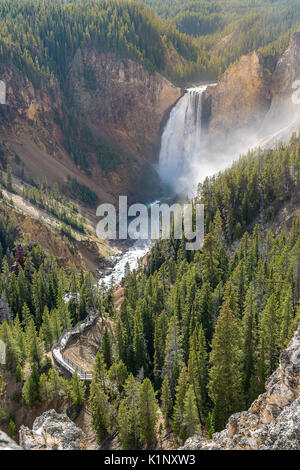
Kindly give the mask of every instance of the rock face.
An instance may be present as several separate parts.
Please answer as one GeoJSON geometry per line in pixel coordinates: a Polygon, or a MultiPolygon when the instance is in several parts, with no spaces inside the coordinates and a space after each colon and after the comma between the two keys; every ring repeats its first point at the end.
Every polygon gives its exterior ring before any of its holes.
{"type": "Polygon", "coordinates": [[[230,417],[226,429],[213,435],[212,440],[207,440],[201,436],[195,436],[188,439],[183,448],[189,450],[210,450],[214,449],[223,450],[300,450],[300,325],[289,346],[281,355],[279,367],[268,380],[266,386],[266,392],[258,397],[252,404],[248,411],[237,413],[230,417]]]}
{"type": "Polygon", "coordinates": [[[59,414],[54,410],[49,410],[41,415],[41,416],[35,419],[32,430],[24,426],[21,426],[20,431],[20,444],[24,450],[85,450],[85,436],[82,430],[75,426],[75,424],[65,415],[59,414]]]}
{"type": "MultiPolygon", "coordinates": [[[[271,91],[272,95],[272,101],[271,106],[264,123],[264,127],[268,127],[272,130],[274,127],[274,123],[284,123],[287,125],[300,118],[300,104],[294,103],[292,99],[292,96],[300,84],[296,82],[300,80],[300,31],[297,31],[292,34],[288,48],[281,57],[278,62],[272,77],[271,91]],[[292,88],[294,84],[296,88],[292,88]]],[[[299,101],[299,93],[296,94],[299,101]]]]}
{"type": "Polygon", "coordinates": [[[49,183],[63,182],[69,175],[88,187],[97,194],[101,202],[114,202],[119,194],[126,194],[131,202],[139,200],[149,200],[155,192],[159,193],[159,177],[152,166],[159,152],[160,132],[171,108],[181,96],[181,90],[173,85],[160,74],[148,72],[143,66],[131,60],[117,58],[111,54],[101,54],[93,50],[78,49],[70,63],[67,72],[66,83],[62,92],[59,81],[53,78],[46,84],[36,84],[12,65],[8,67],[0,64],[0,75],[6,86],[6,105],[0,105],[0,133],[2,137],[0,152],[0,163],[14,155],[18,155],[20,163],[10,162],[14,173],[20,176],[24,174],[29,180],[41,181],[45,174],[49,183]],[[87,157],[90,165],[90,174],[81,171],[67,151],[67,144],[61,125],[66,108],[87,125],[95,135],[101,138],[110,146],[122,152],[124,159],[111,171],[106,172],[99,162],[99,148],[93,144],[87,157]]]}
{"type": "Polygon", "coordinates": [[[22,450],[22,448],[18,445],[9,437],[3,432],[0,429],[0,451],[3,450],[22,450]]]}
{"type": "Polygon", "coordinates": [[[239,131],[241,140],[245,134],[256,131],[260,126],[269,108],[271,99],[271,73],[265,68],[261,54],[254,52],[252,54],[242,57],[237,64],[233,65],[225,74],[217,86],[207,88],[203,98],[203,123],[207,130],[212,142],[216,143],[218,139],[222,140],[222,146],[225,139],[230,142],[233,132],[235,132],[234,138],[237,138],[236,132],[239,131]]]}
{"type": "Polygon", "coordinates": [[[225,73],[223,77],[215,87],[208,87],[203,98],[203,113],[202,117],[203,127],[207,130],[208,138],[209,149],[223,151],[226,144],[234,151],[234,147],[242,151],[246,151],[248,147],[261,142],[261,145],[272,143],[275,139],[285,139],[290,137],[291,133],[299,127],[300,115],[300,94],[297,90],[300,85],[300,31],[296,31],[291,36],[289,46],[279,60],[273,73],[265,66],[263,57],[258,51],[243,57],[225,73]],[[292,99],[293,95],[298,100],[296,104],[292,99]]]}
{"type": "Polygon", "coordinates": [[[173,85],[159,73],[150,74],[143,66],[129,59],[119,59],[113,54],[101,54],[92,49],[78,49],[70,66],[69,81],[69,87],[76,109],[83,113],[95,133],[113,142],[115,146],[130,155],[139,156],[153,162],[160,139],[160,128],[169,110],[181,96],[181,90],[173,85]]]}

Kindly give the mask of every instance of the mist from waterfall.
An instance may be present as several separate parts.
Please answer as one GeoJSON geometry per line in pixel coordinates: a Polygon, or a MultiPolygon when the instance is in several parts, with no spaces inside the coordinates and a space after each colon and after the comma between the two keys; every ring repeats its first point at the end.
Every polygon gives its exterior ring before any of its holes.
{"type": "Polygon", "coordinates": [[[245,131],[235,130],[230,131],[232,139],[229,146],[225,139],[218,141],[218,147],[211,145],[206,131],[202,129],[202,100],[203,94],[207,87],[216,85],[215,83],[188,89],[172,110],[162,136],[158,167],[158,171],[162,181],[172,189],[178,195],[191,197],[195,195],[199,183],[203,182],[206,177],[214,175],[224,170],[241,155],[253,147],[258,140],[256,133],[249,127],[245,131]]]}

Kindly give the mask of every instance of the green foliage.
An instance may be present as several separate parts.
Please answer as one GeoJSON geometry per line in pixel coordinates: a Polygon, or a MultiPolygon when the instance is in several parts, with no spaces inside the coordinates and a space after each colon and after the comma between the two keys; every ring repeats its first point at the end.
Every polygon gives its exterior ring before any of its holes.
{"type": "Polygon", "coordinates": [[[16,425],[13,419],[11,418],[9,422],[9,435],[11,438],[15,438],[16,433],[17,429],[16,430],[16,425]]]}
{"type": "Polygon", "coordinates": [[[150,381],[147,377],[143,382],[140,389],[139,393],[138,402],[138,413],[139,411],[138,420],[139,430],[141,438],[142,443],[148,447],[156,443],[157,439],[157,431],[156,427],[158,419],[158,407],[153,388],[150,381]]]}
{"type": "Polygon", "coordinates": [[[300,164],[299,151],[300,139],[294,135],[289,144],[280,144],[274,149],[260,150],[256,153],[250,152],[245,156],[241,157],[232,167],[225,171],[218,177],[207,178],[200,188],[200,199],[206,208],[205,221],[207,232],[216,214],[220,213],[226,241],[230,243],[237,237],[237,231],[241,236],[241,231],[235,229],[238,223],[243,233],[258,214],[266,221],[275,216],[280,207],[280,203],[293,199],[297,195],[300,181],[300,164]]]}
{"type": "Polygon", "coordinates": [[[111,428],[111,418],[112,420],[111,411],[108,395],[104,392],[99,383],[93,381],[90,388],[90,392],[89,405],[91,412],[91,425],[94,430],[97,434],[97,439],[99,443],[109,435],[111,428]]]}
{"type": "Polygon", "coordinates": [[[202,49],[202,64],[206,58],[208,70],[223,72],[229,65],[237,61],[242,55],[247,54],[254,50],[260,49],[265,59],[266,64],[269,68],[273,69],[279,56],[287,46],[290,33],[298,28],[300,23],[300,8],[297,0],[258,0],[254,2],[250,0],[217,0],[209,1],[205,0],[200,2],[196,0],[142,0],[154,8],[161,17],[171,20],[181,33],[187,34],[197,38],[198,47],[202,49]]]}
{"type": "Polygon", "coordinates": [[[111,337],[107,327],[105,327],[104,333],[102,339],[100,350],[103,355],[103,356],[107,370],[108,369],[112,366],[113,360],[111,337]]]}
{"type": "Polygon", "coordinates": [[[51,367],[47,374],[42,374],[40,379],[41,391],[42,399],[45,401],[50,403],[54,400],[61,400],[69,397],[69,389],[70,388],[68,380],[67,380],[60,376],[56,370],[51,367]]]}
{"type": "Polygon", "coordinates": [[[171,392],[171,390],[169,385],[169,381],[167,376],[165,376],[162,384],[161,393],[161,407],[162,413],[164,417],[166,426],[167,426],[169,425],[169,421],[172,415],[173,405],[173,398],[171,392]]]}
{"type": "Polygon", "coordinates": [[[185,398],[184,403],[183,422],[183,426],[185,430],[185,439],[195,434],[197,428],[199,424],[199,421],[195,396],[194,391],[192,386],[189,386],[185,398]]]}
{"type": "Polygon", "coordinates": [[[62,184],[62,189],[64,193],[70,194],[70,196],[92,207],[93,207],[97,204],[99,200],[97,195],[89,188],[83,184],[78,182],[76,178],[68,176],[67,181],[62,184]]]}
{"type": "Polygon", "coordinates": [[[85,402],[86,388],[85,383],[81,380],[80,379],[76,371],[72,376],[72,378],[70,382],[70,396],[73,404],[76,408],[80,408],[84,403],[85,402]]]}
{"type": "MultiPolygon", "coordinates": [[[[39,184],[37,187],[24,186],[23,189],[22,196],[36,206],[44,210],[58,219],[63,222],[62,226],[69,230],[72,228],[82,233],[85,233],[83,218],[79,216],[77,207],[64,196],[63,196],[55,189],[48,189],[47,182],[39,184]]],[[[86,200],[92,200],[92,196],[88,196],[90,191],[85,191],[83,185],[79,185],[78,188],[86,195],[86,200]]]]}
{"type": "Polygon", "coordinates": [[[215,430],[221,430],[224,426],[229,416],[235,412],[243,408],[242,378],[240,340],[240,328],[235,314],[230,305],[230,298],[225,295],[225,300],[223,305],[216,325],[215,332],[212,343],[212,348],[210,356],[210,360],[211,368],[209,372],[209,392],[216,411],[215,422],[215,430]]]}
{"type": "Polygon", "coordinates": [[[126,450],[139,449],[141,444],[141,437],[139,425],[139,414],[140,410],[138,402],[141,387],[140,383],[135,380],[131,373],[124,386],[125,396],[121,402],[118,413],[119,441],[123,449],[126,450]]]}
{"type": "Polygon", "coordinates": [[[36,364],[32,364],[32,370],[31,375],[27,378],[25,382],[22,390],[22,394],[25,405],[31,408],[34,406],[39,404],[41,400],[41,393],[40,378],[36,364]]]}
{"type": "Polygon", "coordinates": [[[200,200],[207,206],[206,214],[207,234],[201,252],[186,253],[175,240],[159,241],[150,253],[148,265],[137,273],[127,274],[125,282],[125,298],[116,319],[116,336],[119,353],[128,363],[133,373],[137,349],[132,348],[136,318],[140,319],[138,331],[146,338],[146,354],[154,360],[144,374],[152,379],[160,397],[162,412],[180,442],[184,441],[188,430],[184,422],[185,397],[189,388],[194,392],[189,395],[189,409],[196,407],[197,422],[210,433],[222,429],[231,413],[246,408],[264,389],[265,380],[278,364],[279,355],[291,337],[299,321],[300,273],[299,215],[296,211],[291,228],[282,227],[280,236],[263,230],[254,222],[261,206],[266,214],[272,206],[278,210],[285,201],[297,202],[299,195],[299,138],[293,137],[290,144],[244,157],[230,169],[204,183],[200,200]],[[240,217],[241,238],[235,248],[231,243],[235,217],[240,217]],[[241,200],[248,209],[243,211],[236,199],[241,200]],[[249,233],[244,230],[249,225],[249,233]]]}

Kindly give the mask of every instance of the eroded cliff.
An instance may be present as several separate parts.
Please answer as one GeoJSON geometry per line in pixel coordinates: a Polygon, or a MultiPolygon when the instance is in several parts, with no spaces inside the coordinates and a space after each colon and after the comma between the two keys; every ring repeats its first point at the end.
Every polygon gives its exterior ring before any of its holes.
{"type": "Polygon", "coordinates": [[[234,150],[246,151],[251,145],[273,143],[275,139],[285,139],[290,137],[291,133],[297,129],[300,117],[299,94],[298,90],[300,77],[300,31],[296,31],[291,35],[289,47],[280,58],[273,73],[266,67],[265,60],[259,52],[255,52],[242,58],[226,72],[217,85],[206,90],[203,100],[203,127],[207,130],[209,148],[222,151],[225,144],[234,150]],[[292,99],[294,94],[298,102],[292,99]]]}
{"type": "Polygon", "coordinates": [[[116,147],[129,155],[140,157],[153,162],[156,156],[156,152],[160,139],[160,127],[168,111],[181,96],[181,91],[173,85],[159,73],[150,73],[141,65],[129,59],[119,59],[113,54],[101,54],[92,49],[78,49],[75,55],[70,68],[69,79],[74,105],[78,111],[82,112],[95,133],[114,143],[116,147]]]}
{"type": "Polygon", "coordinates": [[[49,183],[61,182],[69,175],[94,191],[101,201],[114,201],[119,194],[127,194],[131,200],[148,199],[159,184],[153,165],[156,156],[160,138],[160,129],[170,109],[181,95],[181,91],[158,73],[150,73],[142,66],[132,61],[118,58],[111,54],[100,54],[92,50],[84,50],[78,49],[69,65],[68,73],[63,90],[57,79],[53,78],[47,82],[34,83],[30,77],[20,73],[16,67],[1,66],[1,78],[7,85],[7,105],[0,105],[0,129],[2,141],[1,159],[4,165],[9,161],[15,173],[36,181],[41,180],[45,174],[49,183]],[[77,153],[78,149],[88,161],[88,172],[80,169],[78,161],[72,155],[70,140],[77,153]],[[84,125],[95,139],[87,137],[88,145],[83,145],[81,130],[84,125]],[[113,156],[115,148],[123,155],[117,163],[111,166],[109,161],[113,156]],[[99,146],[98,137],[104,141],[107,165],[103,164],[103,149],[99,146]],[[66,115],[70,112],[76,121],[68,121],[69,129],[65,124],[66,115]],[[18,155],[18,165],[14,160],[14,155],[18,155]],[[68,131],[72,131],[72,139],[68,131]]]}
{"type": "Polygon", "coordinates": [[[234,141],[237,145],[239,140],[242,142],[250,137],[250,135],[258,131],[265,116],[269,109],[271,100],[271,73],[264,65],[261,54],[254,52],[251,54],[243,57],[225,73],[223,77],[217,85],[213,87],[208,87],[204,95],[203,102],[203,125],[207,130],[210,143],[214,148],[223,147],[225,142],[230,144],[234,141]]]}

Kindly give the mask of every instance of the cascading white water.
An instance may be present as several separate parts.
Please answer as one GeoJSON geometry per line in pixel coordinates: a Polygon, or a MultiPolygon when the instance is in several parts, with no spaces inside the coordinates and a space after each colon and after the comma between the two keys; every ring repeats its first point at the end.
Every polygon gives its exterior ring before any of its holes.
{"type": "Polygon", "coordinates": [[[179,192],[185,191],[188,186],[191,191],[191,185],[196,184],[196,180],[194,170],[199,163],[201,151],[201,126],[202,104],[202,94],[208,86],[201,86],[194,88],[188,89],[184,96],[178,102],[171,112],[170,116],[162,136],[161,147],[159,159],[158,170],[162,180],[179,192]]]}

